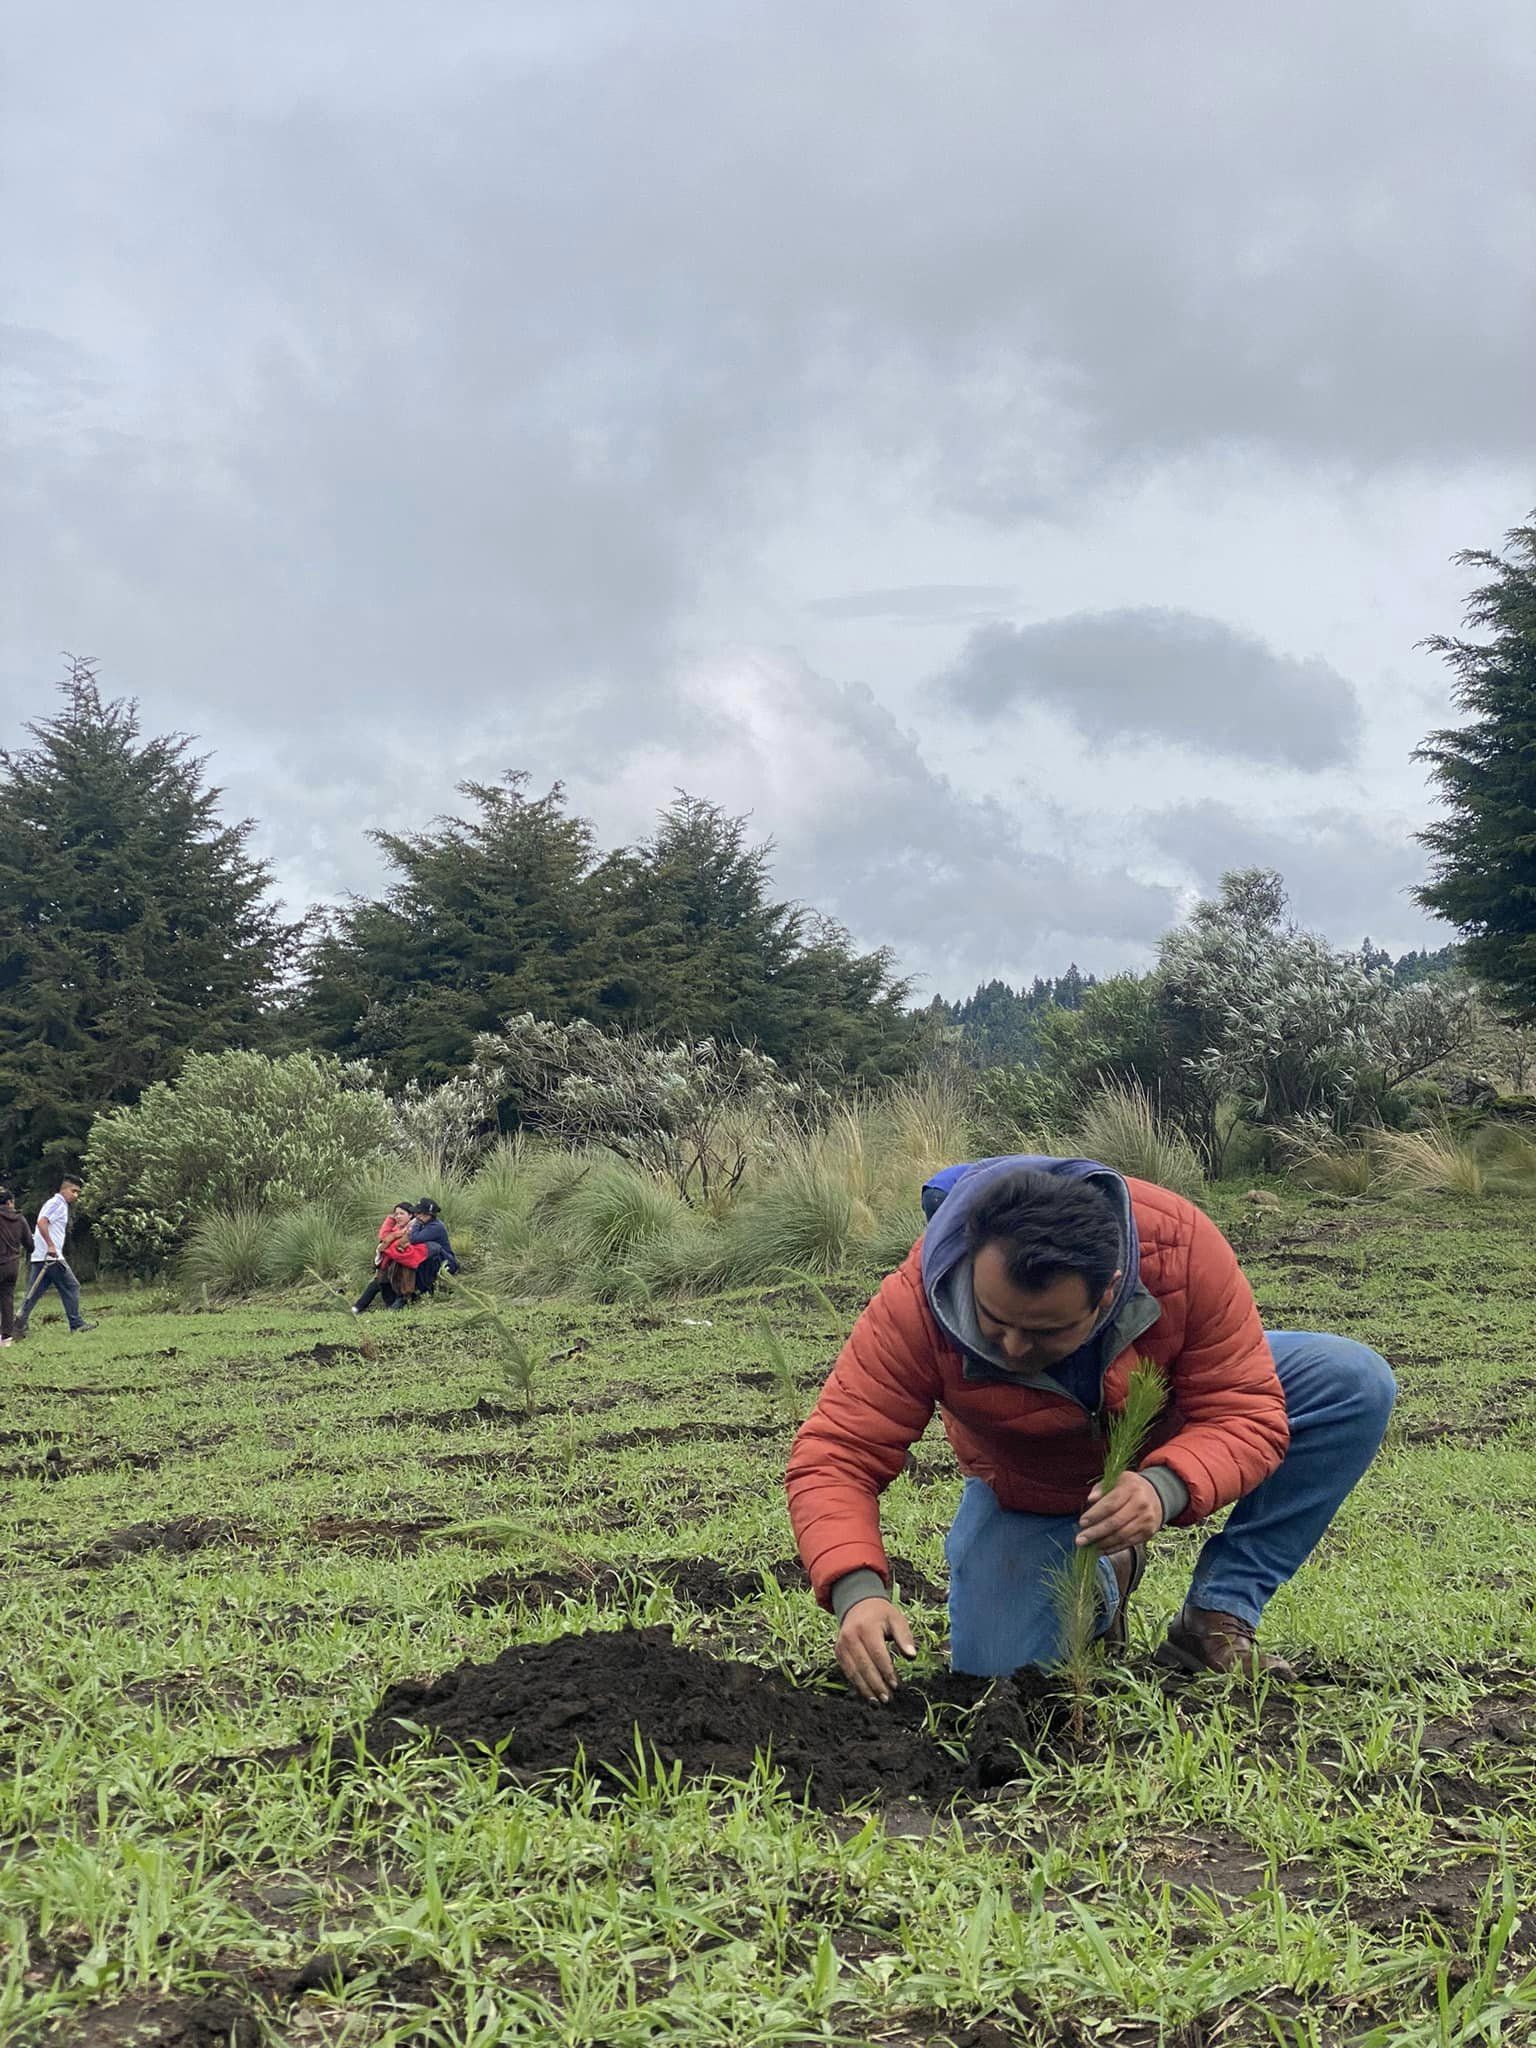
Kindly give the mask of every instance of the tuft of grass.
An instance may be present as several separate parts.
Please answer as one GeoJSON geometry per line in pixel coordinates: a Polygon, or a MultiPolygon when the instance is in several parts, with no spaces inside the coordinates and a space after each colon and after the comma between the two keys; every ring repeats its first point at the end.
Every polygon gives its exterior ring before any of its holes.
{"type": "Polygon", "coordinates": [[[1298,1180],[1321,1191],[1346,1196],[1363,1196],[1377,1187],[1381,1179],[1381,1160],[1369,1134],[1343,1137],[1324,1124],[1308,1124],[1287,1135],[1284,1147],[1289,1167],[1298,1180]]]}
{"type": "Polygon", "coordinates": [[[1198,1156],[1189,1140],[1159,1116],[1147,1092],[1133,1083],[1107,1082],[1090,1097],[1079,1116],[1073,1137],[1083,1156],[1095,1159],[1119,1172],[1195,1198],[1203,1188],[1204,1176],[1198,1156]]]}
{"type": "Polygon", "coordinates": [[[744,1284],[767,1281],[787,1266],[821,1276],[835,1273],[873,1230],[873,1218],[857,1199],[847,1176],[813,1146],[791,1151],[770,1179],[729,1218],[726,1227],[725,1267],[733,1283],[744,1284]]]}
{"type": "Polygon", "coordinates": [[[317,1201],[271,1215],[266,1224],[266,1249],[261,1276],[267,1285],[286,1289],[302,1283],[310,1273],[327,1282],[341,1279],[359,1262],[360,1237],[334,1207],[317,1201]]]}
{"type": "Polygon", "coordinates": [[[194,1226],[181,1259],[181,1276],[188,1289],[205,1297],[236,1297],[256,1291],[264,1281],[272,1224],[262,1210],[244,1205],[206,1213],[194,1226]]]}
{"type": "Polygon", "coordinates": [[[1474,1147],[1443,1128],[1409,1132],[1381,1132],[1377,1141],[1389,1176],[1404,1188],[1418,1192],[1443,1193],[1479,1200],[1487,1193],[1487,1173],[1474,1147]]]}
{"type": "MultiPolygon", "coordinates": [[[[1056,1574],[1053,1592],[1059,1631],[1058,1669],[1072,1693],[1072,1734],[1081,1742],[1086,1730],[1087,1705],[1099,1647],[1097,1633],[1099,1551],[1090,1545],[1076,1549],[1065,1566],[1056,1574]]],[[[1110,1419],[1101,1485],[1107,1495],[1134,1465],[1151,1428],[1167,1403],[1167,1386],[1163,1372],[1154,1362],[1141,1358],[1131,1372],[1124,1409],[1110,1419]]]]}
{"type": "Polygon", "coordinates": [[[595,1166],[571,1192],[560,1209],[560,1228],[576,1260],[600,1278],[652,1241],[671,1237],[691,1221],[691,1212],[674,1190],[629,1165],[616,1161],[595,1166]]]}

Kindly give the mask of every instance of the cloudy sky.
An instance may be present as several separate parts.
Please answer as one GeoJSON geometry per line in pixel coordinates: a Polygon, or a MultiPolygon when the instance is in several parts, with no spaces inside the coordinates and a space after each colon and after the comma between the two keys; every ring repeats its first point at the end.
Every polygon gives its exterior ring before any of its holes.
{"type": "Polygon", "coordinates": [[[1444,669],[1414,643],[1457,624],[1467,579],[1451,552],[1498,539],[1532,504],[1536,13],[1526,0],[1293,0],[1285,8],[928,0],[265,0],[259,9],[167,0],[22,0],[10,15],[0,123],[0,351],[7,430],[0,510],[0,706],[7,729],[48,708],[61,648],[92,655],[153,724],[197,731],[295,904],[377,881],[365,827],[425,823],[464,776],[560,778],[610,842],[638,835],[679,785],[745,812],[777,843],[779,881],[952,994],[987,976],[1138,964],[1181,905],[1230,865],[1279,865],[1301,915],[1344,942],[1440,943],[1408,898],[1430,796],[1411,749],[1450,714],[1444,669]]]}

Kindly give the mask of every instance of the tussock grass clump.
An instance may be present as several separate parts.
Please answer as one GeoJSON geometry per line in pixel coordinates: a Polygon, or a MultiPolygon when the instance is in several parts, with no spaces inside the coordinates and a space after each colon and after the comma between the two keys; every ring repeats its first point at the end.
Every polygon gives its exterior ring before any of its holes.
{"type": "Polygon", "coordinates": [[[1474,1147],[1443,1128],[1411,1132],[1381,1132],[1377,1141],[1387,1172],[1398,1185],[1414,1191],[1452,1194],[1478,1200],[1487,1193],[1487,1172],[1474,1147]]]}
{"type": "Polygon", "coordinates": [[[1382,1161],[1369,1135],[1356,1134],[1345,1137],[1325,1126],[1299,1128],[1284,1141],[1287,1161],[1293,1174],[1307,1185],[1325,1192],[1346,1196],[1363,1196],[1377,1187],[1382,1177],[1382,1161]]]}
{"type": "Polygon", "coordinates": [[[1186,1138],[1159,1116],[1147,1092],[1133,1083],[1107,1082],[1089,1099],[1080,1113],[1073,1138],[1083,1156],[1098,1160],[1117,1171],[1194,1198],[1205,1185],[1198,1153],[1186,1138]]]}
{"type": "Polygon", "coordinates": [[[594,1167],[571,1191],[560,1208],[559,1226],[578,1262],[598,1272],[624,1263],[647,1242],[674,1234],[689,1222],[691,1212],[675,1191],[637,1169],[615,1161],[594,1167]]]}
{"type": "Polygon", "coordinates": [[[772,1178],[732,1215],[726,1224],[725,1269],[731,1281],[741,1284],[770,1280],[788,1266],[820,1276],[836,1272],[846,1261],[854,1247],[872,1235],[874,1218],[856,1195],[847,1175],[814,1144],[788,1155],[772,1178]]]}
{"type": "Polygon", "coordinates": [[[186,1287],[216,1296],[233,1296],[253,1293],[265,1279],[272,1220],[260,1210],[250,1206],[210,1211],[196,1222],[181,1259],[181,1277],[186,1287]]]}
{"type": "Polygon", "coordinates": [[[299,1284],[314,1274],[327,1281],[347,1277],[366,1255],[362,1236],[336,1207],[318,1202],[270,1214],[263,1219],[266,1244],[261,1277],[269,1285],[285,1289],[299,1284]]]}

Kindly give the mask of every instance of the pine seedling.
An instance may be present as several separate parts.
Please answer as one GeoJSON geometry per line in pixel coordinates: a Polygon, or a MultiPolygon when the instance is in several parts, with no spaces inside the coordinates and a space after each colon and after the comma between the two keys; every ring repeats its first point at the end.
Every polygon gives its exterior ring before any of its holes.
{"type": "Polygon", "coordinates": [[[508,1390],[521,1400],[525,1416],[533,1416],[537,1365],[529,1348],[500,1313],[488,1297],[465,1288],[466,1297],[477,1305],[476,1313],[469,1318],[467,1327],[488,1327],[493,1331],[505,1384],[508,1390]]]}
{"type": "Polygon", "coordinates": [[[804,1418],[801,1412],[800,1392],[794,1367],[778,1334],[763,1312],[759,1311],[756,1318],[767,1356],[772,1380],[772,1401],[779,1418],[796,1427],[804,1418]]]}
{"type": "MultiPolygon", "coordinates": [[[[1087,1706],[1098,1655],[1098,1550],[1091,1545],[1075,1549],[1069,1561],[1055,1575],[1053,1591],[1059,1634],[1058,1672],[1065,1680],[1072,1699],[1071,1727],[1074,1739],[1080,1742],[1086,1733],[1087,1706]]],[[[1167,1386],[1160,1366],[1141,1358],[1130,1375],[1125,1407],[1110,1419],[1102,1486],[1106,1495],[1135,1464],[1151,1428],[1166,1404],[1167,1386]]]]}

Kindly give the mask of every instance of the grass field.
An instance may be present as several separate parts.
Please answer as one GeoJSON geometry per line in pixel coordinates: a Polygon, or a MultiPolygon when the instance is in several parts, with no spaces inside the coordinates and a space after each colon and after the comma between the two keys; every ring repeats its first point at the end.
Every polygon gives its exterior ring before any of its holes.
{"type": "Polygon", "coordinates": [[[1292,1197],[1244,1252],[1270,1326],[1336,1328],[1378,1345],[1398,1367],[1404,1396],[1386,1451],[1308,1571],[1274,1603],[1267,1634],[1303,1667],[1300,1684],[1259,1695],[1162,1681],[1148,1659],[1199,1538],[1166,1536],[1138,1603],[1131,1663],[1106,1675],[1081,1746],[1054,1701],[945,1679],[942,1537],[959,1485],[936,1425],[884,1507],[924,1654],[894,1709],[858,1707],[834,1680],[831,1626],[797,1581],[780,1483],[790,1433],[874,1276],[766,1298],[799,1394],[771,1358],[756,1296],[645,1308],[511,1311],[539,1367],[531,1420],[501,1381],[495,1334],[443,1303],[393,1318],[274,1308],[185,1316],[99,1293],[100,1331],[74,1341],[51,1319],[0,1360],[0,1638],[0,2038],[79,2044],[352,2043],[921,2043],[1422,2048],[1535,2040],[1536,1826],[1536,1257],[1529,1203],[1332,1204],[1292,1197]],[[499,1758],[411,1732],[434,1723],[504,1747],[499,1758]]]}

